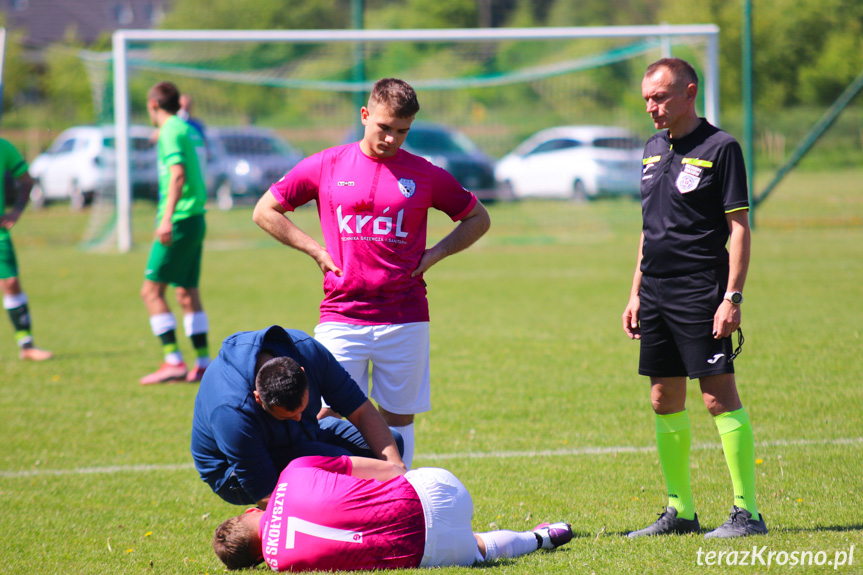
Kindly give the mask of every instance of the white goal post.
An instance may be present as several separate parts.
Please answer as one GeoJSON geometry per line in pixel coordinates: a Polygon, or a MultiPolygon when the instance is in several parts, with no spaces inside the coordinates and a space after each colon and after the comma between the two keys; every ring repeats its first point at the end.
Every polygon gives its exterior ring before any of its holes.
{"type": "MultiPolygon", "coordinates": [[[[702,38],[706,40],[706,61],[704,65],[704,115],[716,126],[719,122],[719,28],[714,25],[659,25],[648,26],[450,29],[394,30],[298,30],[276,31],[250,30],[121,30],[113,33],[113,57],[114,119],[116,127],[116,185],[117,233],[118,247],[121,252],[130,251],[132,244],[131,213],[131,189],[128,134],[130,122],[128,47],[131,42],[262,42],[277,43],[450,42],[473,42],[519,40],[544,40],[594,38],[658,38],[664,47],[664,55],[670,55],[671,39],[691,37],[702,38]]],[[[370,86],[359,86],[366,92],[370,86]]]]}

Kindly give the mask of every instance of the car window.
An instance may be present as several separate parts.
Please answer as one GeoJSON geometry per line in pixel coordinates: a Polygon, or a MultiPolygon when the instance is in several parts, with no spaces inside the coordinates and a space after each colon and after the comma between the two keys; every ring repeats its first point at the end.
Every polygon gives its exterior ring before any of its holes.
{"type": "Polygon", "coordinates": [[[427,155],[456,152],[469,153],[471,150],[465,147],[464,142],[457,140],[446,132],[442,131],[423,129],[411,130],[408,134],[405,144],[417,153],[423,155],[427,155]]]}
{"type": "Polygon", "coordinates": [[[75,146],[75,138],[70,138],[64,141],[58,144],[60,145],[55,144],[54,149],[50,152],[56,154],[61,154],[68,153],[72,152],[75,146]]]}
{"type": "MultiPolygon", "coordinates": [[[[132,137],[130,140],[130,150],[143,151],[151,149],[154,145],[148,138],[132,137]]],[[[116,141],[114,137],[104,137],[102,142],[104,148],[111,149],[115,149],[116,141]]]]}
{"type": "Polygon", "coordinates": [[[574,148],[582,146],[582,142],[568,138],[557,138],[542,143],[528,153],[529,155],[574,148]]]}
{"type": "Polygon", "coordinates": [[[140,151],[144,151],[152,149],[154,147],[154,143],[148,138],[134,137],[130,139],[130,146],[132,150],[140,151]]]}
{"type": "Polygon", "coordinates": [[[247,154],[256,155],[269,155],[280,154],[281,148],[278,142],[273,139],[259,136],[241,135],[228,135],[220,137],[223,146],[227,154],[232,155],[243,155],[247,154]]]}
{"type": "Polygon", "coordinates": [[[633,150],[643,148],[643,143],[638,139],[630,137],[607,137],[603,138],[596,138],[593,142],[593,146],[597,148],[606,148],[626,150],[633,150]]]}

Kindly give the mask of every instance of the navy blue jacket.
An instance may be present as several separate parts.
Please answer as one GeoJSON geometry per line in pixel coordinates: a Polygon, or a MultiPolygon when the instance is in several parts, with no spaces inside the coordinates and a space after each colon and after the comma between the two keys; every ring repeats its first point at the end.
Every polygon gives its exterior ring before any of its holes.
{"type": "Polygon", "coordinates": [[[191,442],[192,455],[201,478],[216,492],[231,475],[235,474],[244,490],[257,501],[269,495],[275,487],[280,473],[295,456],[294,448],[299,442],[316,441],[321,430],[316,417],[321,408],[321,395],[338,413],[350,415],[366,401],[365,395],[325,347],[304,332],[272,326],[260,331],[236,333],[225,340],[218,355],[204,373],[195,402],[191,442]],[[258,353],[264,349],[276,357],[287,356],[293,358],[304,368],[309,384],[309,402],[299,422],[290,420],[280,421],[264,411],[254,399],[255,369],[258,353]]]}

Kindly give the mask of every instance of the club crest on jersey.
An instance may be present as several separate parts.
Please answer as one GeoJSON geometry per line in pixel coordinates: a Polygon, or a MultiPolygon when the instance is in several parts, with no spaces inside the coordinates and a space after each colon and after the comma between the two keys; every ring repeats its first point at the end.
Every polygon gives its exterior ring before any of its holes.
{"type": "Polygon", "coordinates": [[[400,178],[398,181],[399,188],[402,194],[407,198],[409,198],[413,196],[416,190],[416,184],[413,180],[405,178],[400,178]]]}
{"type": "Polygon", "coordinates": [[[680,173],[676,181],[676,186],[681,193],[688,193],[696,189],[700,182],[702,169],[696,167],[687,165],[680,173]]]}

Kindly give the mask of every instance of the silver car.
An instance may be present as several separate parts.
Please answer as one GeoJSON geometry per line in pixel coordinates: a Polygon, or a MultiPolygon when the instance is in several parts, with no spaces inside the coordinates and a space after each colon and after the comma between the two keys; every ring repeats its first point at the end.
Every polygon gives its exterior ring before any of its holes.
{"type": "Polygon", "coordinates": [[[640,196],[643,141],[625,129],[606,126],[563,126],[543,130],[533,135],[500,160],[495,167],[495,180],[516,198],[533,197],[584,199],[607,195],[640,196]]]}
{"type": "Polygon", "coordinates": [[[279,136],[274,131],[253,127],[238,127],[226,128],[220,127],[206,129],[207,164],[206,177],[208,193],[215,198],[219,209],[231,209],[238,200],[247,199],[257,199],[275,182],[279,180],[303,158],[303,154],[279,136]]]}

